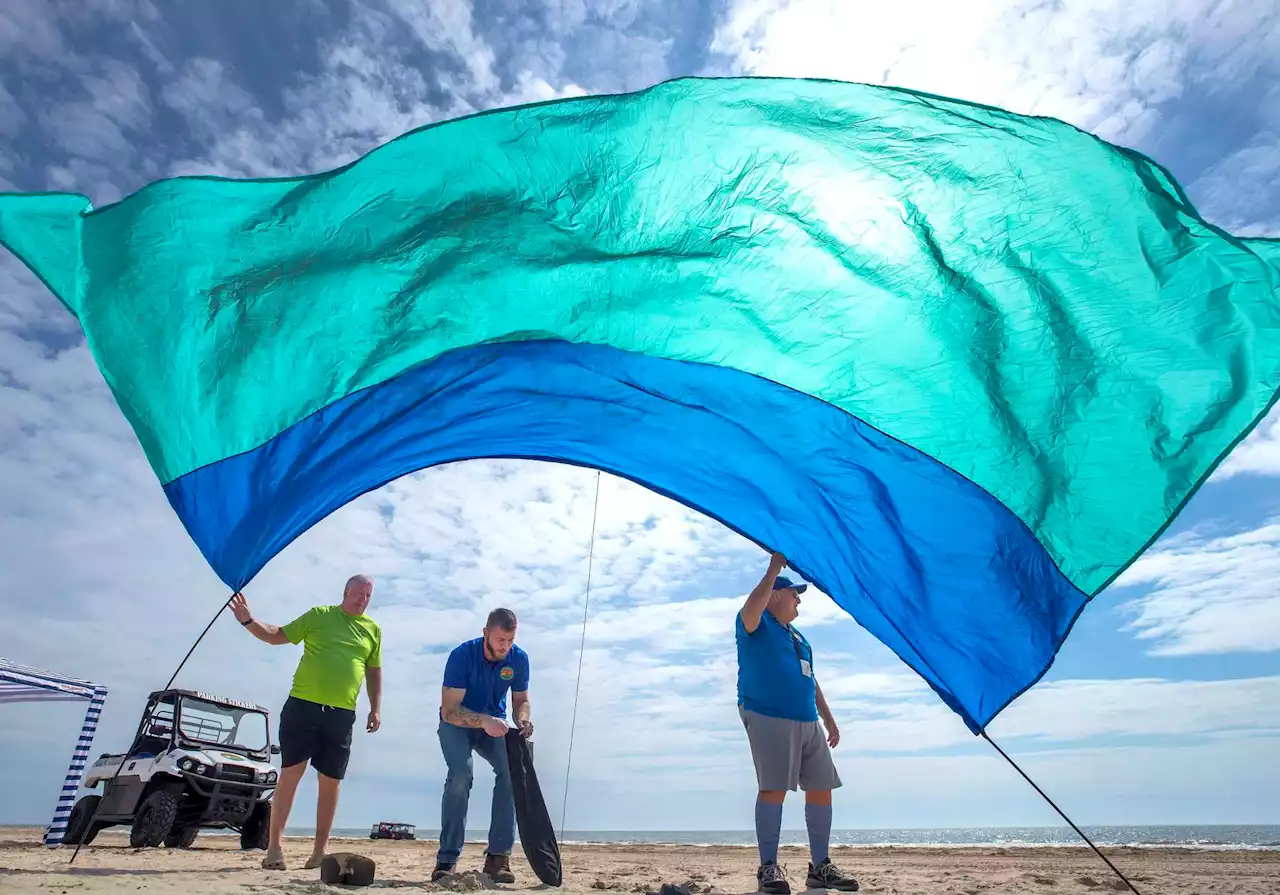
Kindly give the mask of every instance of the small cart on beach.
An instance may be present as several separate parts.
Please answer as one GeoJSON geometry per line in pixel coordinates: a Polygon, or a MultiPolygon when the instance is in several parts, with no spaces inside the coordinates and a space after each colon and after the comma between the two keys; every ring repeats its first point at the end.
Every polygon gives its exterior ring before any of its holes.
{"type": "Polygon", "coordinates": [[[415,840],[415,825],[406,823],[386,822],[381,822],[373,824],[370,834],[370,839],[415,840]]]}

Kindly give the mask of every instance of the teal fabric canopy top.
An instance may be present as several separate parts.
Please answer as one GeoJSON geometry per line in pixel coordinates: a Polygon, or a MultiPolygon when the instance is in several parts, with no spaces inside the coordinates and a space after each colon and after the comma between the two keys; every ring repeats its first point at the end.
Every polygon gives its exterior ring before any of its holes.
{"type": "Polygon", "coordinates": [[[218,575],[237,590],[302,531],[358,495],[419,468],[482,456],[537,458],[604,469],[669,495],[780,553],[918,672],[975,732],[1045,672],[1081,609],[1158,535],[1204,479],[1273,404],[1280,381],[1280,242],[1234,237],[1203,221],[1168,173],[1151,161],[1061,123],[906,91],[846,83],[772,79],[683,80],[627,95],[580,98],[492,112],[414,130],[339,170],[286,180],[179,178],[159,181],[103,209],[74,194],[0,195],[0,238],[80,320],[91,350],[182,522],[218,575]]]}

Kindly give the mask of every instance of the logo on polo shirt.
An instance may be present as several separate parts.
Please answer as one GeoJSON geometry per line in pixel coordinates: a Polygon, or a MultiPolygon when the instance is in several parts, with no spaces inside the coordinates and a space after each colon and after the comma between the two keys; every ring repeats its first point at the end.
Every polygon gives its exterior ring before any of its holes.
{"type": "Polygon", "coordinates": [[[504,666],[499,673],[503,681],[509,681],[513,679],[514,675],[514,669],[510,666],[504,666]]]}

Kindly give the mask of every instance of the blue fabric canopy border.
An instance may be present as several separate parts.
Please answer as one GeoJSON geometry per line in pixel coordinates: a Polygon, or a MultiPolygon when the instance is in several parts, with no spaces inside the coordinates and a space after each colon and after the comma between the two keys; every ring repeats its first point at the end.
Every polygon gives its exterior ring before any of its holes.
{"type": "Polygon", "coordinates": [[[492,344],[457,350],[324,408],[252,451],[203,467],[164,486],[173,508],[215,571],[232,589],[242,589],[270,559],[315,523],[356,497],[415,470],[468,459],[537,459],[600,469],[631,480],[718,520],[745,537],[787,555],[798,570],[919,673],[975,733],[1045,672],[1088,597],[1068,582],[1024,524],[986,492],[957,473],[823,401],[729,368],[657,359],[602,346],[539,341],[492,344]]]}

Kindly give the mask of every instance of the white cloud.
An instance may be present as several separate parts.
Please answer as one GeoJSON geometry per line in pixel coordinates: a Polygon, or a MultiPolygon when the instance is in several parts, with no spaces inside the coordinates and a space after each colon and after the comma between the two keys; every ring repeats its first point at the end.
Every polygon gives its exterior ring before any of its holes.
{"type": "Polygon", "coordinates": [[[1112,586],[1118,588],[1146,586],[1149,592],[1123,605],[1133,616],[1131,627],[1141,639],[1153,641],[1152,653],[1165,656],[1280,651],[1280,595],[1274,583],[1280,579],[1280,523],[1273,522],[1258,529],[1222,537],[1206,537],[1190,534],[1141,558],[1112,586]]]}
{"type": "Polygon", "coordinates": [[[1105,736],[1135,736],[1228,734],[1243,730],[1261,734],[1280,726],[1280,676],[1238,680],[1174,681],[1157,679],[1069,680],[1046,683],[1033,689],[996,720],[991,727],[992,736],[1019,736],[1059,742],[1070,742],[1105,736]]]}
{"type": "Polygon", "coordinates": [[[1238,445],[1215,472],[1211,482],[1220,482],[1242,475],[1267,476],[1280,475],[1280,409],[1274,409],[1247,438],[1238,445]]]}
{"type": "Polygon", "coordinates": [[[1139,143],[1159,121],[1160,105],[1180,96],[1193,79],[1246,78],[1261,69],[1274,68],[1280,55],[1280,16],[1270,4],[1219,4],[1211,0],[1169,0],[1156,4],[1134,4],[1116,0],[1091,0],[1050,4],[1029,1],[950,3],[940,0],[907,0],[891,4],[818,0],[735,0],[717,32],[713,49],[752,74],[829,78],[888,84],[1000,106],[1017,112],[1058,117],[1111,139],[1139,143]]]}
{"type": "MultiPolygon", "coordinates": [[[[998,741],[1015,743],[1020,750],[1043,748],[1045,743],[1066,744],[1121,738],[1261,735],[1280,727],[1280,676],[1206,681],[1134,678],[1048,681],[1038,685],[1017,700],[991,723],[990,732],[998,741]]],[[[842,729],[854,731],[859,750],[892,753],[907,753],[964,746],[973,742],[973,736],[915,675],[888,671],[858,674],[839,668],[830,672],[822,684],[842,729]]]]}
{"type": "Polygon", "coordinates": [[[324,39],[320,47],[321,71],[284,87],[282,98],[287,112],[283,119],[268,121],[229,71],[214,60],[198,59],[186,62],[181,80],[166,90],[166,102],[186,117],[193,132],[207,139],[191,158],[172,161],[167,174],[218,174],[229,176],[295,176],[341,166],[404,132],[431,122],[487,109],[580,94],[581,88],[570,82],[552,84],[534,71],[519,71],[507,90],[494,72],[495,52],[473,28],[471,4],[459,0],[423,5],[395,0],[386,11],[362,2],[352,3],[347,30],[324,39]],[[449,57],[454,64],[423,68],[417,56],[425,51],[449,57]],[[438,104],[431,96],[446,97],[438,104]]]}
{"type": "Polygon", "coordinates": [[[448,84],[459,93],[470,90],[492,93],[499,89],[498,79],[494,72],[495,55],[491,47],[475,34],[472,25],[473,12],[471,3],[466,0],[441,0],[426,6],[406,0],[392,0],[390,5],[398,17],[410,26],[423,45],[430,49],[447,52],[464,63],[468,76],[462,84],[448,84]]]}
{"type": "Polygon", "coordinates": [[[26,123],[26,115],[11,93],[0,82],[0,135],[11,137],[26,123]]]}
{"type": "Polygon", "coordinates": [[[75,68],[80,62],[69,49],[65,29],[90,28],[104,24],[127,25],[152,21],[159,15],[150,0],[7,0],[0,8],[0,59],[13,60],[19,64],[39,67],[51,62],[63,67],[75,68]]]}
{"type": "Polygon", "coordinates": [[[188,123],[196,133],[205,136],[215,135],[220,128],[251,117],[260,122],[263,114],[256,107],[252,97],[230,79],[222,63],[215,59],[199,57],[187,61],[182,70],[162,88],[161,97],[168,107],[187,116],[188,123]]]}
{"type": "Polygon", "coordinates": [[[58,25],[56,12],[51,5],[43,0],[14,0],[0,8],[0,56],[6,58],[34,56],[54,56],[63,52],[63,41],[58,25]]]}
{"type": "Polygon", "coordinates": [[[1203,213],[1209,214],[1231,232],[1249,236],[1280,236],[1280,210],[1277,206],[1277,199],[1280,195],[1280,107],[1273,114],[1272,129],[1258,132],[1249,143],[1219,161],[1197,179],[1193,188],[1201,203],[1203,213]]]}
{"type": "Polygon", "coordinates": [[[137,136],[149,122],[151,110],[149,93],[136,69],[129,65],[110,60],[102,64],[101,70],[82,77],[83,99],[57,104],[45,110],[42,116],[43,129],[52,136],[58,147],[70,157],[92,163],[123,164],[139,155],[135,147],[137,136]]]}

